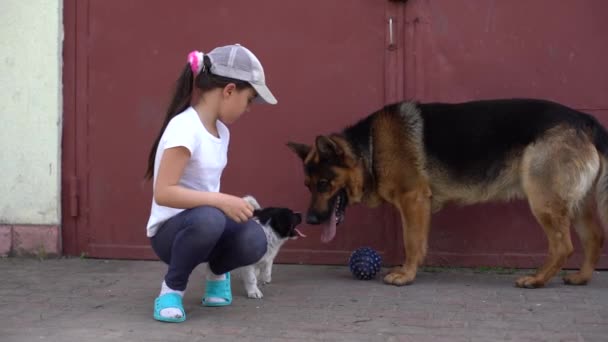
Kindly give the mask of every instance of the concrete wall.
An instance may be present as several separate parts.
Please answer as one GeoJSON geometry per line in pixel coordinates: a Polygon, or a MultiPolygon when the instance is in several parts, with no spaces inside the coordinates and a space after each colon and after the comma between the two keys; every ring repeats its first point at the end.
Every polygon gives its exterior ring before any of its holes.
{"type": "Polygon", "coordinates": [[[0,256],[11,251],[17,254],[21,250],[35,250],[39,253],[57,253],[59,248],[60,202],[60,163],[62,100],[61,77],[63,28],[62,19],[62,0],[1,0],[0,5],[0,87],[0,164],[1,168],[0,189],[0,256]]]}

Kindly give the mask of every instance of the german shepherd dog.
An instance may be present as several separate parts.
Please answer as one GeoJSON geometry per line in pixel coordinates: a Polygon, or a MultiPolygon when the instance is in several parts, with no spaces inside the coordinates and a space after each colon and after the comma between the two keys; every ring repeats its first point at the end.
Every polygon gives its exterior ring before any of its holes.
{"type": "Polygon", "coordinates": [[[544,231],[548,240],[548,255],[544,264],[532,275],[524,276],[516,280],[516,286],[528,288],[542,287],[561,269],[573,250],[569,229],[573,223],[584,249],[584,260],[579,271],[564,277],[565,284],[583,285],[588,282],[600,256],[604,238],[603,228],[594,220],[596,205],[602,224],[608,222],[608,133],[594,117],[553,102],[534,99],[498,99],[456,103],[430,103],[402,102],[386,106],[339,133],[317,136],[313,145],[290,142],[286,144],[303,160],[305,178],[304,183],[311,193],[311,202],[306,215],[306,223],[326,225],[320,238],[326,243],[335,236],[337,226],[344,220],[346,206],[360,202],[373,207],[385,202],[391,204],[400,212],[406,256],[403,264],[391,270],[383,279],[388,284],[403,285],[412,283],[426,255],[430,216],[448,202],[468,204],[498,200],[527,199],[534,216],[544,231]]]}

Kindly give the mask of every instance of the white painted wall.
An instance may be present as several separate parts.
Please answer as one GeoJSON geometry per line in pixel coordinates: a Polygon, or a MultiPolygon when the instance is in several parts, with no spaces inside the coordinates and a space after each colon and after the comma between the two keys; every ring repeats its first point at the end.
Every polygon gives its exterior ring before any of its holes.
{"type": "Polygon", "coordinates": [[[62,46],[63,29],[61,0],[0,0],[0,220],[0,224],[60,224],[60,164],[62,96],[61,90],[62,46]]]}

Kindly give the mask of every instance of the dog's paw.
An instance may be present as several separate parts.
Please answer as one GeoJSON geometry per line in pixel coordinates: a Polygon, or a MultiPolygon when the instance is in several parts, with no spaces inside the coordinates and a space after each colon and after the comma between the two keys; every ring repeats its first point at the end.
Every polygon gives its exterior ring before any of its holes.
{"type": "Polygon", "coordinates": [[[545,281],[541,278],[537,276],[533,275],[534,276],[523,276],[516,280],[516,286],[522,288],[528,288],[530,289],[543,287],[545,285],[545,281]]]}
{"type": "Polygon", "coordinates": [[[264,285],[271,283],[272,280],[270,275],[265,275],[260,278],[261,283],[264,285]]]}
{"type": "Polygon", "coordinates": [[[257,299],[261,299],[263,296],[262,292],[257,288],[254,289],[249,291],[248,292],[248,298],[257,299]]]}
{"type": "Polygon", "coordinates": [[[402,267],[396,267],[389,272],[384,278],[385,283],[399,286],[412,284],[416,275],[414,271],[410,271],[402,267]]]}
{"type": "Polygon", "coordinates": [[[586,285],[589,281],[591,277],[590,275],[587,275],[580,272],[576,272],[576,273],[569,274],[563,277],[563,280],[566,285],[586,285]]]}

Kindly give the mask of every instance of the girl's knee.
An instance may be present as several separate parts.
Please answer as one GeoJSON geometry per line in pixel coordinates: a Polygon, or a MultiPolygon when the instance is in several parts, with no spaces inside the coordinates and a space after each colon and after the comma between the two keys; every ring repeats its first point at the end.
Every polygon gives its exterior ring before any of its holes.
{"type": "Polygon", "coordinates": [[[238,238],[238,242],[240,246],[242,251],[246,251],[246,253],[253,262],[257,261],[263,257],[267,250],[267,246],[268,244],[266,236],[262,228],[257,224],[252,224],[245,229],[244,229],[238,238]]]}
{"type": "Polygon", "coordinates": [[[209,265],[214,274],[219,274],[224,273],[236,268],[256,263],[264,256],[267,250],[267,241],[266,236],[262,228],[251,220],[246,226],[240,226],[238,230],[229,236],[229,240],[222,250],[218,251],[214,258],[209,261],[209,265]]]}

